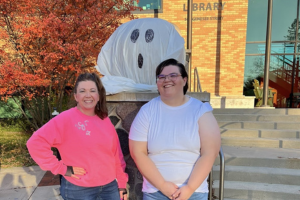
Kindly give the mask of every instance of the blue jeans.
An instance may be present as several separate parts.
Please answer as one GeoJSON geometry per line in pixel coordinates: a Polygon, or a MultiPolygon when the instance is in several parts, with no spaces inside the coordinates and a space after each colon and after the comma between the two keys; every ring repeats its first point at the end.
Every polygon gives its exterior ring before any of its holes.
{"type": "Polygon", "coordinates": [[[63,176],[61,182],[60,192],[63,199],[66,200],[120,200],[120,199],[117,182],[115,180],[103,186],[91,187],[83,187],[75,185],[66,180],[63,176]]]}
{"type": "MultiPolygon", "coordinates": [[[[144,192],[143,195],[143,200],[170,200],[169,198],[159,191],[152,193],[148,193],[144,192]]],[[[206,193],[194,192],[190,198],[187,200],[208,200],[208,193],[206,193]]]]}

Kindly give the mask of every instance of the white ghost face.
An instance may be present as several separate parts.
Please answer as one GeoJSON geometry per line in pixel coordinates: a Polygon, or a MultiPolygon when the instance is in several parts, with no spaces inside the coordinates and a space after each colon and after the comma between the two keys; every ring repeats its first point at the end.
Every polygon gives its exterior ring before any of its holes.
{"type": "MultiPolygon", "coordinates": [[[[151,43],[154,38],[154,31],[152,29],[148,29],[145,33],[145,39],[146,43],[151,43]]],[[[136,43],[139,37],[139,29],[134,29],[136,30],[133,30],[130,37],[131,41],[131,42],[136,43]]],[[[140,53],[139,52],[137,59],[138,67],[141,68],[143,67],[144,59],[143,60],[143,55],[140,53]]]]}
{"type": "Polygon", "coordinates": [[[125,77],[131,79],[137,83],[155,85],[156,80],[155,75],[155,70],[158,64],[167,59],[172,58],[176,59],[180,62],[185,63],[185,55],[184,40],[176,30],[173,24],[161,19],[155,18],[146,18],[144,19],[139,19],[130,21],[120,26],[113,34],[102,48],[97,60],[97,68],[103,75],[118,76],[125,77]]]}

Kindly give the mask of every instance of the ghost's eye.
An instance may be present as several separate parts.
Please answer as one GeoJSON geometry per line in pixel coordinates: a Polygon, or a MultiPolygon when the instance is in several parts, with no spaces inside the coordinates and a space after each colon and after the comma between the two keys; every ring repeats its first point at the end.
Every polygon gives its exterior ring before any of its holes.
{"type": "Polygon", "coordinates": [[[154,31],[152,29],[148,29],[145,34],[145,39],[147,43],[151,42],[153,40],[154,36],[154,31]]]}
{"type": "Polygon", "coordinates": [[[133,31],[130,37],[131,40],[134,44],[136,42],[139,36],[139,31],[140,30],[137,29],[133,30],[133,31]]]}

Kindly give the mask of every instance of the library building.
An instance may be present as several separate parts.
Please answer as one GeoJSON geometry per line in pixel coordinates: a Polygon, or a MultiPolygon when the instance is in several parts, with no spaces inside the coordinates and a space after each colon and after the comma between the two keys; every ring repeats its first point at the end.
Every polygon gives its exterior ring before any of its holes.
{"type": "Polygon", "coordinates": [[[214,108],[253,108],[261,105],[263,92],[265,73],[267,71],[269,80],[268,104],[273,107],[284,108],[297,108],[300,104],[299,59],[300,55],[299,26],[299,0],[272,0],[271,19],[271,29],[268,35],[270,39],[270,51],[266,51],[269,0],[219,0],[215,1],[205,0],[193,0],[191,4],[186,0],[139,0],[136,4],[142,9],[132,13],[139,18],[161,18],[173,24],[185,40],[187,56],[189,64],[190,91],[196,91],[196,81],[200,82],[201,89],[211,94],[210,101],[214,108]],[[265,57],[269,56],[269,68],[265,71],[265,57]],[[187,12],[190,4],[192,12],[187,12]],[[188,23],[192,24],[190,29],[188,23]]]}

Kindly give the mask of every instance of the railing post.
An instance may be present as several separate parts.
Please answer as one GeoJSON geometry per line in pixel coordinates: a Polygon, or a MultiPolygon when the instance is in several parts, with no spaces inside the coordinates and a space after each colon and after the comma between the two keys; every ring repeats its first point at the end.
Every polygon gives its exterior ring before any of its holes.
{"type": "Polygon", "coordinates": [[[213,177],[213,171],[212,169],[209,175],[209,200],[212,200],[212,191],[213,177]]]}
{"type": "Polygon", "coordinates": [[[194,70],[194,77],[198,78],[197,79],[197,92],[200,92],[198,91],[202,92],[201,84],[200,79],[198,73],[197,67],[195,67],[194,70]]]}
{"type": "MultiPolygon", "coordinates": [[[[224,181],[225,165],[225,158],[223,152],[222,147],[220,147],[219,155],[220,159],[220,169],[219,186],[219,200],[223,200],[224,196],[224,181]]],[[[212,169],[209,175],[209,200],[212,200],[212,192],[213,176],[213,169],[212,169]]]]}
{"type": "Polygon", "coordinates": [[[220,171],[219,186],[219,199],[222,200],[223,200],[224,194],[224,180],[225,164],[225,158],[223,152],[222,147],[220,147],[219,158],[220,156],[220,171]]]}

